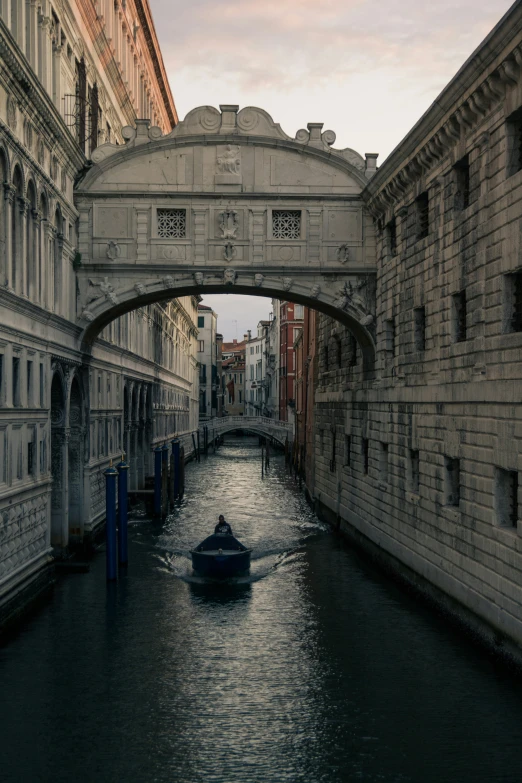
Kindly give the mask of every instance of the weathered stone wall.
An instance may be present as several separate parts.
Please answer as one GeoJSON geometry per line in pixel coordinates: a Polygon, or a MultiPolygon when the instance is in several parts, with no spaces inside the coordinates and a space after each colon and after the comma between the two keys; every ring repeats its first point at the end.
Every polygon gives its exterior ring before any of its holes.
{"type": "Polygon", "coordinates": [[[522,645],[522,492],[518,490],[522,466],[522,260],[521,255],[522,197],[521,58],[522,11],[519,6],[493,33],[374,177],[363,194],[378,229],[377,327],[377,369],[375,383],[363,381],[359,366],[347,367],[348,333],[321,315],[318,336],[319,372],[316,396],[316,472],[313,494],[331,518],[394,563],[481,619],[485,626],[522,645]],[[331,358],[341,337],[341,362],[331,358]]]}

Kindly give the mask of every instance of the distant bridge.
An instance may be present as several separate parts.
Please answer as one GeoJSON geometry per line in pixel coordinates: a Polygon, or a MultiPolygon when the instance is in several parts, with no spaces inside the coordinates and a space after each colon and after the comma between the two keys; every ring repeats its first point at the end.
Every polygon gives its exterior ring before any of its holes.
{"type": "Polygon", "coordinates": [[[211,443],[217,435],[222,435],[240,429],[244,431],[274,439],[283,446],[286,440],[293,442],[293,425],[292,423],[261,416],[225,416],[227,417],[214,418],[200,424],[200,443],[203,444],[204,440],[204,428],[207,427],[208,431],[208,442],[211,443]]]}

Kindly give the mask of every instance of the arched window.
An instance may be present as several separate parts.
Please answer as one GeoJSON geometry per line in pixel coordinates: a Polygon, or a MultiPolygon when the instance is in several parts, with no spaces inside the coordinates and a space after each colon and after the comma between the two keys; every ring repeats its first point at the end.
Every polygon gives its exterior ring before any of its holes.
{"type": "Polygon", "coordinates": [[[62,296],[64,283],[63,276],[62,254],[63,226],[63,222],[61,212],[58,206],[55,213],[54,226],[55,231],[53,245],[53,267],[54,289],[54,312],[62,314],[62,296]]]}
{"type": "Polygon", "coordinates": [[[20,168],[17,164],[13,173],[14,201],[11,212],[11,240],[12,244],[11,261],[11,284],[13,288],[17,293],[21,292],[23,258],[22,257],[23,238],[22,231],[22,216],[20,199],[23,199],[23,182],[22,173],[20,168]]]}
{"type": "Polygon", "coordinates": [[[48,210],[48,204],[45,195],[41,194],[39,203],[40,221],[39,234],[38,238],[39,244],[38,263],[39,267],[38,272],[38,276],[40,284],[37,290],[37,298],[43,306],[51,307],[51,303],[48,301],[50,293],[48,289],[49,284],[48,281],[50,272],[49,267],[48,210]]]}

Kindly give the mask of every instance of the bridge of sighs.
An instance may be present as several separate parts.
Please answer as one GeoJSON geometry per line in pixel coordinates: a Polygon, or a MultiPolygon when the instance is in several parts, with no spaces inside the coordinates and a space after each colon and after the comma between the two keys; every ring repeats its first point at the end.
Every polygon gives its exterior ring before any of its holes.
{"type": "Polygon", "coordinates": [[[76,201],[80,216],[79,255],[77,261],[78,317],[86,353],[99,331],[114,318],[145,304],[196,293],[239,293],[275,297],[305,304],[334,317],[350,327],[360,344],[367,370],[372,367],[374,354],[375,266],[374,230],[371,217],[365,213],[360,194],[376,167],[376,155],[367,154],[365,159],[351,149],[334,150],[335,134],[314,122],[291,138],[262,109],[222,105],[219,111],[211,106],[194,109],[167,137],[145,120],[125,129],[126,146],[103,145],[93,153],[94,163],[77,186],[76,201]]]}

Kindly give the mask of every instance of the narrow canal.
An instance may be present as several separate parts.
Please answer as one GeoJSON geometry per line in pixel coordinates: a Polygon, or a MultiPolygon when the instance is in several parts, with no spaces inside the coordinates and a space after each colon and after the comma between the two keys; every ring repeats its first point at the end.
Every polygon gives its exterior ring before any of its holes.
{"type": "Polygon", "coordinates": [[[268,476],[261,477],[260,451],[254,438],[228,440],[218,453],[188,467],[186,500],[164,524],[136,518],[131,527],[129,574],[107,591],[104,556],[95,557],[89,574],[69,576],[60,580],[53,598],[0,652],[0,776],[3,783],[262,783],[344,783],[348,781],[514,783],[522,777],[522,685],[513,676],[388,581],[317,520],[287,474],[281,457],[273,457],[268,476]],[[255,548],[250,576],[228,584],[209,584],[192,576],[187,550],[211,531],[219,513],[223,511],[237,536],[255,548]]]}

